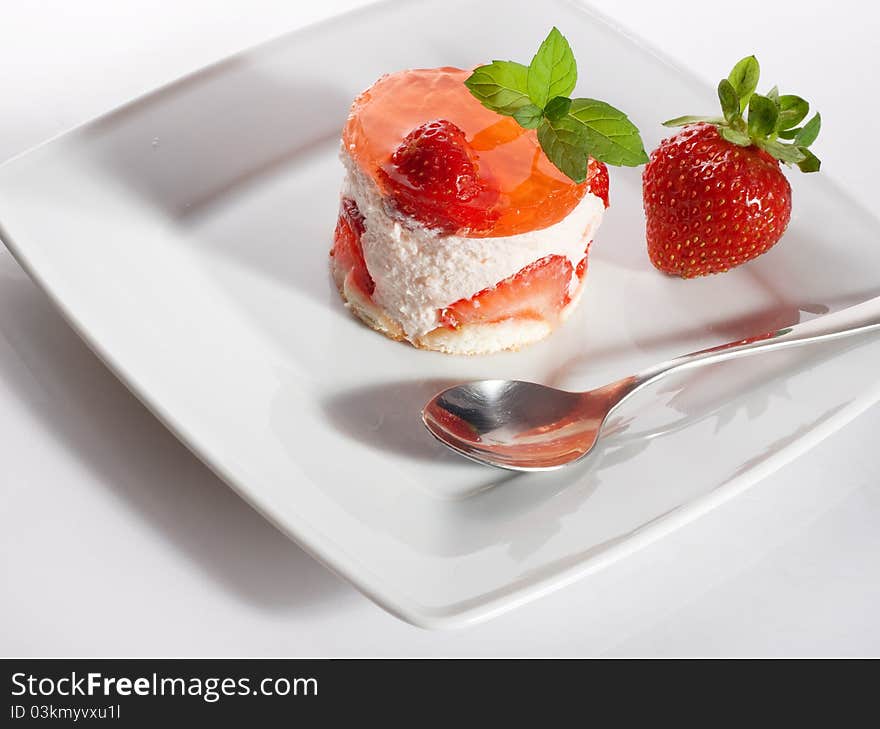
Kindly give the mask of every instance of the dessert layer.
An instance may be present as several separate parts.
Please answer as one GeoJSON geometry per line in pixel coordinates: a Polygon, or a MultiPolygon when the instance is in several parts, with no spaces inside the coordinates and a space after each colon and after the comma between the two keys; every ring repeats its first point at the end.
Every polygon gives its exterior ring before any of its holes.
{"type": "Polygon", "coordinates": [[[485,176],[497,196],[493,203],[492,220],[489,229],[472,233],[461,231],[462,236],[510,236],[548,227],[564,219],[578,204],[586,190],[586,185],[574,183],[554,166],[541,151],[535,131],[523,129],[513,118],[500,116],[484,107],[473,97],[463,83],[471,72],[453,68],[407,70],[384,76],[355,101],[343,132],[343,147],[362,171],[387,195],[387,180],[396,174],[390,163],[392,155],[409,133],[426,122],[443,118],[464,131],[469,147],[477,157],[481,176],[485,176]]]}
{"type": "MultiPolygon", "coordinates": [[[[476,355],[493,353],[506,350],[516,350],[545,338],[573,311],[583,290],[583,280],[571,300],[552,320],[541,318],[510,319],[489,323],[473,323],[454,329],[440,327],[423,336],[408,340],[418,348],[460,355],[476,355]]],[[[353,313],[368,326],[394,340],[400,340],[405,338],[399,324],[388,318],[352,279],[335,260],[332,265],[341,296],[353,313]]]]}
{"type": "Polygon", "coordinates": [[[441,325],[437,314],[441,309],[493,286],[546,256],[557,255],[568,259],[572,268],[571,293],[580,282],[574,272],[585,256],[587,247],[601,221],[605,207],[600,197],[587,192],[568,215],[551,226],[521,234],[483,238],[474,238],[452,235],[440,235],[398,215],[389,209],[374,178],[366,174],[343,146],[341,156],[346,172],[342,195],[354,199],[363,218],[364,229],[361,238],[364,260],[375,286],[371,299],[392,319],[399,324],[407,339],[413,340],[426,334],[441,325]]]}

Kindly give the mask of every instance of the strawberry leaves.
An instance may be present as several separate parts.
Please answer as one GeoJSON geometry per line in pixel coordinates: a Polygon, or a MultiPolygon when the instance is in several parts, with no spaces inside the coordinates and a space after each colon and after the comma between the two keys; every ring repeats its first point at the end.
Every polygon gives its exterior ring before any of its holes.
{"type": "Polygon", "coordinates": [[[809,103],[799,96],[791,94],[780,95],[778,88],[774,86],[766,95],[756,93],[761,68],[754,55],[741,59],[734,67],[728,77],[718,84],[718,94],[723,117],[682,116],[664,122],[664,126],[675,127],[703,122],[714,125],[724,139],[739,146],[757,146],[788,166],[795,164],[804,172],[817,172],[821,164],[818,158],[808,149],[817,138],[821,124],[821,117],[817,112],[804,126],[798,127],[809,114],[809,103]]]}
{"type": "Polygon", "coordinates": [[[728,123],[732,124],[741,118],[742,112],[739,95],[728,79],[724,79],[719,83],[717,91],[723,114],[725,119],[728,123]]]}
{"type": "Polygon", "coordinates": [[[751,55],[740,60],[734,67],[728,77],[727,80],[737,95],[739,100],[740,113],[744,112],[749,103],[751,95],[756,91],[760,73],[760,69],[759,64],[755,56],[751,55]]]}
{"type": "Polygon", "coordinates": [[[808,147],[813,143],[819,134],[821,123],[821,118],[819,113],[817,112],[810,121],[801,128],[797,130],[794,138],[794,142],[797,146],[808,147]]]}
{"type": "Polygon", "coordinates": [[[732,127],[728,127],[717,125],[720,135],[728,141],[739,146],[748,146],[752,143],[750,137],[744,132],[732,127]]]}
{"type": "Polygon", "coordinates": [[[798,164],[805,160],[805,154],[796,146],[782,143],[778,141],[768,140],[763,143],[763,148],[775,158],[787,164],[798,164]]]}
{"type": "Polygon", "coordinates": [[[784,95],[778,97],[779,118],[776,129],[780,131],[790,129],[797,126],[807,115],[809,111],[809,103],[797,95],[784,95]]]}
{"type": "Polygon", "coordinates": [[[537,129],[538,141],[549,160],[568,177],[579,183],[586,179],[588,159],[592,157],[608,164],[622,166],[638,166],[648,161],[638,130],[624,113],[604,102],[591,99],[570,99],[577,79],[577,65],[569,43],[555,26],[543,42],[528,67],[511,61],[496,61],[477,68],[465,82],[472,95],[488,108],[502,115],[511,116],[525,129],[537,129]]]}
{"type": "Polygon", "coordinates": [[[798,163],[798,166],[801,171],[806,173],[819,171],[820,167],[820,160],[808,149],[802,147],[801,150],[804,155],[804,159],[798,163]]]}
{"type": "Polygon", "coordinates": [[[753,93],[750,98],[748,109],[748,116],[747,127],[749,136],[753,139],[768,137],[776,128],[779,112],[777,105],[768,97],[753,93]]]}

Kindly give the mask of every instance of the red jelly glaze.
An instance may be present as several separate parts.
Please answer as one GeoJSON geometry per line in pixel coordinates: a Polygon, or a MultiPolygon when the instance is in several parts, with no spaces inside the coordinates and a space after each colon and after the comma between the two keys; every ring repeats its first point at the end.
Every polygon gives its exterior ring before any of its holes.
{"type": "Polygon", "coordinates": [[[362,171],[371,176],[385,196],[390,194],[388,179],[395,174],[392,156],[411,132],[427,122],[438,119],[447,120],[462,130],[483,178],[489,180],[497,197],[493,200],[486,223],[474,229],[465,227],[455,232],[466,237],[495,237],[513,235],[544,228],[557,223],[569,214],[587,192],[587,183],[575,183],[556,168],[541,150],[535,131],[523,129],[513,118],[500,116],[484,107],[473,97],[463,83],[471,72],[455,68],[406,70],[384,76],[355,100],[343,132],[343,144],[362,171]]]}

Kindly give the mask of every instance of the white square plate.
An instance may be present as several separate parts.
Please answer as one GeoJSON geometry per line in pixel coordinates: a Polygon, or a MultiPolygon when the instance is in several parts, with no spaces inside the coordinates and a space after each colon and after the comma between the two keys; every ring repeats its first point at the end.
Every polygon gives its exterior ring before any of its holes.
{"type": "Polygon", "coordinates": [[[630,113],[652,148],[662,135],[659,119],[715,107],[712,92],[577,4],[561,0],[510,7],[509,0],[429,0],[383,4],[269,43],[192,75],[9,162],[0,169],[1,238],[93,349],[181,440],[267,518],[388,610],[413,623],[429,626],[459,625],[489,616],[578,578],[668,531],[754,482],[852,418],[878,398],[875,344],[832,345],[716,367],[648,395],[620,418],[602,448],[584,464],[550,474],[511,475],[477,466],[443,450],[419,425],[419,408],[442,384],[471,378],[516,377],[577,389],[615,379],[661,358],[782,326],[862,300],[880,291],[878,224],[819,175],[793,176],[795,216],[785,241],[755,263],[721,276],[684,283],[653,271],[644,250],[639,170],[612,170],[612,205],[593,250],[586,294],[577,314],[550,339],[522,353],[457,359],[393,343],[358,324],[343,308],[329,278],[328,254],[342,172],[336,157],[339,132],[351,99],[384,72],[409,67],[472,66],[492,57],[526,58],[553,23],[572,41],[581,69],[580,94],[606,99],[630,113]],[[505,17],[504,32],[486,33],[497,17],[505,17]]]}

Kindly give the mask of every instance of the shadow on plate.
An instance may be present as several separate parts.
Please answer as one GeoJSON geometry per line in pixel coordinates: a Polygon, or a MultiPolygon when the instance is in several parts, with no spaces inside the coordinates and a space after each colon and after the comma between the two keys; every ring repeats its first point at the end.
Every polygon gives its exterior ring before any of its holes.
{"type": "Polygon", "coordinates": [[[138,193],[180,225],[193,224],[212,205],[310,154],[319,143],[337,140],[351,100],[343,93],[304,77],[296,83],[285,82],[244,58],[233,58],[136,101],[84,128],[81,133],[92,143],[91,158],[113,177],[138,193]]]}
{"type": "Polygon", "coordinates": [[[446,460],[467,463],[435,440],[424,427],[420,415],[422,409],[429,399],[442,390],[456,383],[452,380],[432,379],[394,382],[355,388],[335,394],[322,402],[322,407],[329,420],[339,432],[348,437],[384,451],[418,460],[433,461],[446,460]]]}
{"type": "MultiPolygon", "coordinates": [[[[772,353],[749,360],[729,362],[690,372],[653,388],[648,388],[611,421],[595,452],[584,461],[548,474],[511,474],[486,467],[486,486],[466,498],[433,501],[420,517],[402,520],[397,517],[400,500],[410,497],[408,494],[379,488],[370,491],[369,499],[337,498],[338,503],[358,520],[383,534],[391,535],[415,549],[435,556],[459,557],[504,543],[507,552],[516,561],[526,561],[561,531],[563,522],[576,511],[588,517],[592,500],[607,485],[606,471],[643,456],[657,460],[656,446],[665,447],[665,439],[704,423],[695,447],[699,453],[711,453],[716,448],[736,445],[730,435],[720,435],[733,424],[741,429],[751,427],[747,423],[798,404],[792,402],[788,381],[800,374],[876,340],[867,336],[772,353]]],[[[424,439],[417,412],[432,393],[450,383],[446,380],[389,383],[341,393],[322,404],[330,420],[345,435],[375,448],[418,461],[431,462],[442,456],[442,446],[424,439]]],[[[755,454],[752,450],[735,466],[734,475],[741,475],[834,416],[844,405],[833,407],[755,454]]],[[[671,510],[677,509],[691,497],[669,503],[644,523],[660,518],[671,510]]],[[[626,536],[625,532],[605,535],[596,548],[603,548],[626,536]]],[[[446,457],[458,458],[464,468],[474,469],[473,465],[451,452],[446,457]]],[[[634,485],[623,482],[616,484],[625,492],[634,485]]],[[[414,482],[423,476],[413,470],[414,482]]],[[[689,465],[682,464],[682,474],[688,471],[689,465]]],[[[412,514],[423,513],[413,505],[412,514]]],[[[326,494],[336,497],[334,488],[326,494]]]]}
{"type": "Polygon", "coordinates": [[[106,176],[144,201],[180,230],[180,240],[210,257],[216,254],[243,269],[256,273],[285,288],[304,291],[326,306],[327,257],[332,240],[342,168],[335,159],[341,130],[351,102],[349,94],[308,76],[285,78],[256,61],[240,56],[152,94],[92,123],[79,132],[89,143],[89,162],[96,167],[96,174],[106,176]],[[281,177],[283,184],[264,185],[281,177]]]}
{"type": "MultiPolygon", "coordinates": [[[[726,316],[722,310],[712,319],[689,329],[681,329],[639,336],[638,341],[601,349],[594,349],[585,354],[571,357],[550,372],[544,383],[564,389],[587,389],[607,384],[591,380],[590,372],[628,353],[634,346],[643,352],[669,352],[668,357],[683,355],[705,346],[714,346],[776,330],[863,302],[880,295],[880,289],[873,287],[843,295],[828,297],[821,301],[807,300],[794,302],[786,301],[762,272],[754,269],[747,272],[776,300],[776,304],[739,316],[726,316]],[[681,346],[681,342],[701,342],[690,348],[681,346]],[[672,350],[677,344],[678,350],[672,350]]],[[[634,373],[629,371],[622,371],[614,376],[622,378],[634,373]]],[[[661,359],[656,355],[645,365],[658,363],[661,359]]],[[[758,360],[764,355],[757,355],[758,360]]]]}
{"type": "Polygon", "coordinates": [[[0,376],[64,448],[77,456],[94,474],[95,480],[114,493],[135,517],[146,522],[163,538],[168,540],[236,598],[261,609],[275,611],[326,609],[329,604],[339,608],[355,592],[273,527],[219,480],[142,406],[77,337],[40,292],[6,259],[0,279],[0,332],[21,359],[0,358],[0,376]]]}

